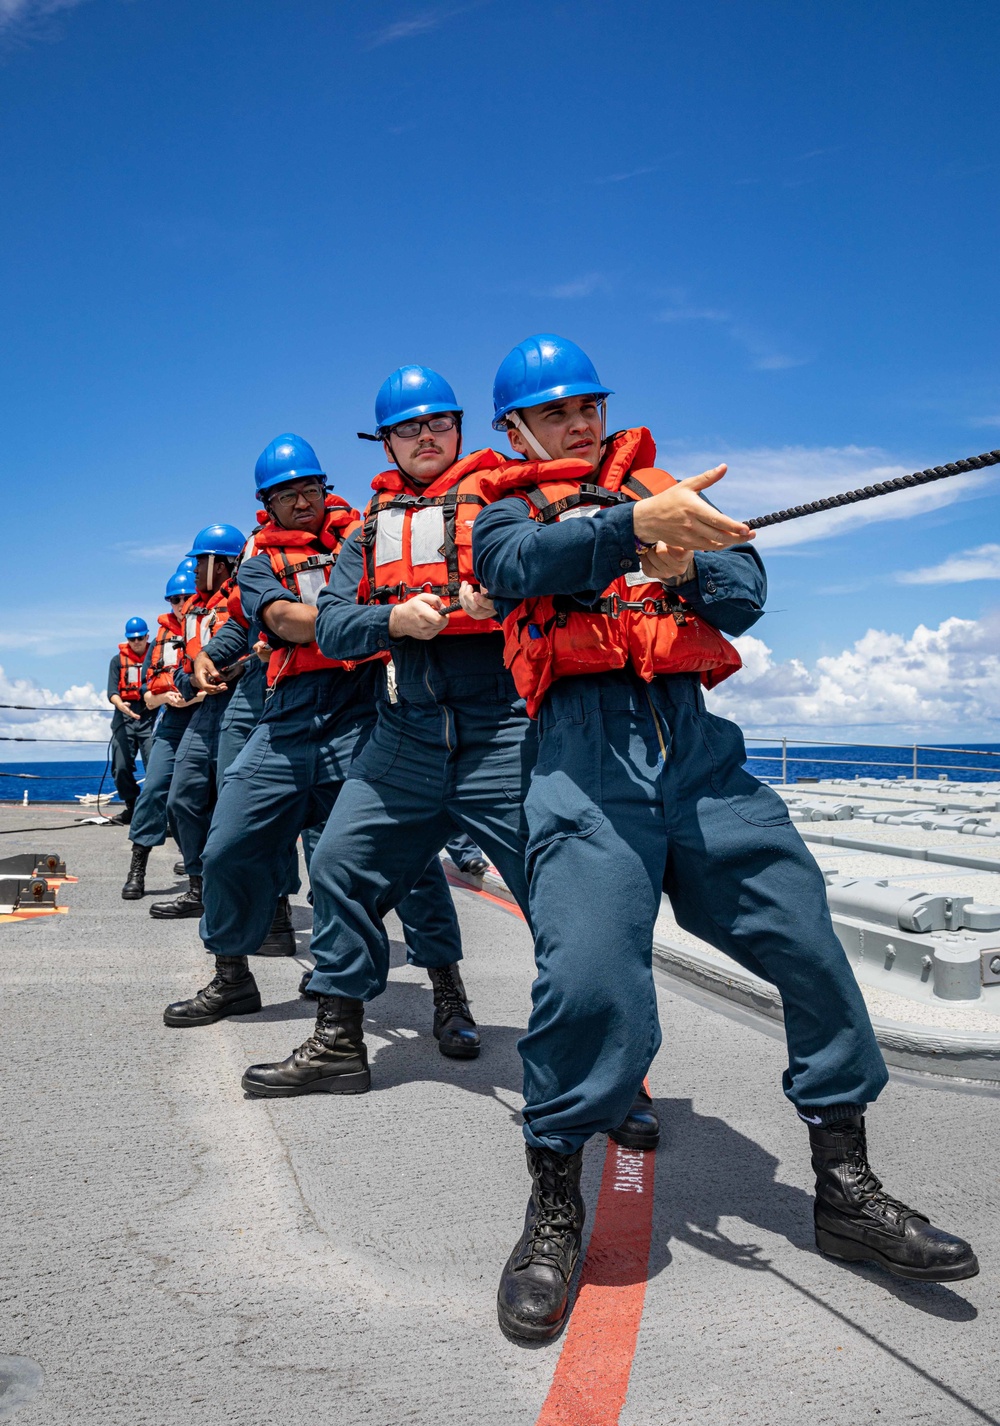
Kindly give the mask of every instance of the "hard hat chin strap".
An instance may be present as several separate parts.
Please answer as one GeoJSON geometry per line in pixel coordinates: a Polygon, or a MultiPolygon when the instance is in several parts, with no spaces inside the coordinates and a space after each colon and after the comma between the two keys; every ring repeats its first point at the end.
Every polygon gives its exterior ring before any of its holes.
{"type": "Polygon", "coordinates": [[[550,455],[538,441],[524,422],[517,411],[514,410],[508,413],[507,419],[519,432],[537,459],[548,462],[552,459],[550,455]]]}
{"type": "Polygon", "coordinates": [[[211,593],[214,580],[214,571],[215,555],[210,553],[208,557],[207,574],[207,588],[211,593]]]}

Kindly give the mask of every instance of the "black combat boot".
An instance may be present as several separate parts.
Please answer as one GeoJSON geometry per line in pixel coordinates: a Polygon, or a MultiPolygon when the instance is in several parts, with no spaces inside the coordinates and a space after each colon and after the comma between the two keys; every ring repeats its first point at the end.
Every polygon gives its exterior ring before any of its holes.
{"type": "Polygon", "coordinates": [[[126,881],[122,888],[121,894],[123,899],[141,899],[145,892],[145,873],[151,848],[133,844],[131,862],[126,881]]]}
{"type": "Polygon", "coordinates": [[[172,871],[175,876],[184,877],[186,874],[186,867],[182,858],[174,863],[172,871]]]}
{"type": "Polygon", "coordinates": [[[873,1261],[900,1277],[925,1281],[953,1281],[978,1275],[980,1265],[969,1243],[933,1226],[926,1217],[886,1194],[868,1162],[864,1116],[857,1112],[844,1119],[822,1125],[809,1124],[812,1164],[817,1176],[814,1212],[817,1248],[829,1256],[850,1261],[873,1261]]]}
{"type": "Polygon", "coordinates": [[[164,1012],[164,1023],[174,1028],[212,1024],[229,1016],[255,1013],[261,1009],[261,998],[246,957],[227,957],[215,956],[216,972],[212,980],[192,998],[170,1004],[164,1012]]]}
{"type": "Polygon", "coordinates": [[[569,1285],[580,1251],[586,1209],[580,1192],[582,1149],[569,1156],[526,1145],[527,1164],[533,1181],[523,1232],[502,1273],[497,1302],[499,1323],[504,1335],[514,1341],[544,1341],[558,1336],[568,1315],[569,1285]]]}
{"type": "Polygon", "coordinates": [[[127,826],[131,823],[135,802],[126,802],[122,811],[109,819],[110,824],[127,826]]]}
{"type": "Polygon", "coordinates": [[[342,997],[320,995],[318,999],[317,1021],[313,1034],[283,1062],[250,1066],[243,1076],[242,1087],[249,1095],[263,1097],[285,1097],[316,1092],[339,1094],[365,1093],[370,1089],[367,1049],[363,1037],[364,1001],[342,997]]]}
{"type": "Polygon", "coordinates": [[[158,919],[200,918],[205,913],[202,899],[203,881],[202,876],[189,876],[189,890],[173,900],[151,904],[150,915],[158,919]]]}
{"type": "Polygon", "coordinates": [[[269,931],[256,954],[268,956],[289,956],[295,954],[296,944],[288,896],[279,898],[269,931]]]}
{"type": "Polygon", "coordinates": [[[427,972],[432,984],[434,1005],[433,1033],[439,1044],[439,1051],[448,1058],[477,1058],[481,1048],[480,1036],[470,1009],[457,963],[442,967],[428,968],[427,972]]]}
{"type": "Polygon", "coordinates": [[[640,1087],[626,1118],[617,1128],[609,1132],[609,1137],[621,1146],[634,1150],[651,1151],[657,1148],[660,1136],[660,1128],[658,1116],[652,1106],[652,1100],[644,1087],[640,1087]]]}
{"type": "Polygon", "coordinates": [[[462,864],[458,869],[465,874],[480,877],[484,876],[489,868],[489,863],[483,856],[474,856],[462,864]]]}

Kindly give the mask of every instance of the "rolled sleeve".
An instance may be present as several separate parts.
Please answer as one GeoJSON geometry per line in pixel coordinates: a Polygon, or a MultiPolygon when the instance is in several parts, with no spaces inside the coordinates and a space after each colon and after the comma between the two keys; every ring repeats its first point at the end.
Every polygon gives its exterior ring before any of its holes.
{"type": "Polygon", "coordinates": [[[724,632],[736,636],[751,628],[761,618],[767,593],[766,570],[755,548],[748,544],[717,552],[697,552],[694,557],[696,573],[694,578],[675,587],[676,591],[694,613],[724,632]]]}

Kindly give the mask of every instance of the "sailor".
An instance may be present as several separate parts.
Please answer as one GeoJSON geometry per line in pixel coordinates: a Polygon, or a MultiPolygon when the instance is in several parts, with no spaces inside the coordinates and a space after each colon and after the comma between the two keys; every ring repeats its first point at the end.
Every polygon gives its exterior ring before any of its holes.
{"type": "MultiPolygon", "coordinates": [[[[216,765],[220,726],[231,693],[224,681],[207,692],[193,713],[178,745],[166,810],[176,831],[189,884],[187,891],[173,900],[151,904],[150,915],[159,919],[201,918],[202,912],[202,856],[217,795],[216,765]]],[[[175,674],[176,686],[186,700],[197,694],[188,672],[203,644],[228,618],[229,583],[244,545],[244,536],[233,525],[214,523],[200,530],[187,557],[196,561],[196,592],[181,606],[180,617],[184,627],[185,666],[175,674]]]]}
{"type": "Polygon", "coordinates": [[[718,630],[739,635],[760,617],[766,581],[747,529],[700,497],[726,473],[724,465],[679,484],[656,466],[654,441],[645,427],[604,434],[605,387],[584,352],[566,339],[542,334],[520,343],[501,364],[494,387],[495,421],[521,459],[481,488],[495,499],[473,526],[475,569],[503,618],[507,662],[538,726],[539,752],[526,803],[531,908],[538,971],[528,1029],[519,1046],[524,1065],[524,1130],[532,1188],[523,1232],[504,1269],[497,1298],[501,1328],[516,1341],[546,1340],[562,1329],[585,1216],[579,1178],[583,1144],[619,1121],[661,1044],[650,955],[654,923],[665,891],[680,925],[780,988],[789,1058],[782,1088],[808,1126],[816,1181],[817,1246],[836,1258],[876,1261],[901,1276],[937,1282],[971,1276],[979,1269],[971,1247],[886,1194],[866,1159],[865,1112],[888,1078],[863,999],[828,914],[823,878],[776,793],[746,773],[744,741],[736,725],[706,713],[701,691],[739,668],[738,654],[718,630]]]}
{"type": "Polygon", "coordinates": [[[144,666],[146,708],[155,714],[159,710],[143,787],[134,811],[129,831],[132,853],[128,875],[121,892],[123,900],[141,899],[145,893],[145,876],[150,850],[164,843],[168,831],[167,800],[178,746],[194,709],[206,697],[201,691],[188,700],[177,689],[173,676],[185,668],[184,629],[179,616],[180,607],[196,592],[195,575],[192,569],[180,568],[167,581],[165,595],[170,611],[158,617],[158,627],[144,666]]]}
{"type": "MultiPolygon", "coordinates": [[[[257,460],[255,486],[263,505],[255,538],[256,554],[241,564],[238,576],[239,599],[248,621],[264,627],[271,650],[268,667],[268,696],[263,715],[226,775],[205,852],[205,913],[200,929],[207,952],[215,957],[215,976],[191,998],[166,1007],[164,1023],[178,1027],[211,1024],[227,1016],[260,1010],[261,999],[247,960],[264,941],[287,870],[288,857],[302,829],[323,825],[341,790],[353,757],[368,738],[375,715],[375,698],[384,690],[384,651],[366,660],[339,661],[322,655],[315,641],[316,600],[335,566],[345,538],[359,524],[357,512],[327,490],[325,474],[311,445],[298,435],[284,434],[274,439],[257,460]]],[[[452,967],[462,955],[457,919],[440,862],[426,860],[412,879],[418,884],[399,910],[415,962],[432,969],[452,967]]],[[[348,1094],[368,1088],[367,1067],[352,1060],[344,1074],[318,1075],[313,1062],[346,1060],[337,1032],[345,1011],[338,998],[323,995],[319,1001],[315,1034],[286,1062],[280,1082],[254,1085],[255,1094],[286,1095],[315,1090],[348,1094]]]]}
{"type": "Polygon", "coordinates": [[[134,615],[125,624],[125,642],[120,644],[109,665],[107,695],[115,710],[111,725],[111,751],[112,775],[119,796],[124,804],[124,810],[109,820],[118,825],[129,825],[139,794],[139,786],[135,776],[137,755],[142,758],[144,773],[148,766],[155,715],[145,706],[142,668],[149,644],[149,630],[145,620],[134,615]]]}
{"type": "MultiPolygon", "coordinates": [[[[229,592],[227,603],[229,618],[206,643],[195,658],[192,682],[203,693],[226,684],[231,692],[220,725],[216,765],[216,785],[221,789],[226,773],[244,746],[264,711],[266,690],[266,670],[271,650],[263,638],[260,626],[248,620],[243,610],[238,585],[229,592]],[[219,670],[228,670],[228,679],[219,670]]],[[[301,889],[297,849],[293,842],[288,854],[287,871],[268,932],[255,953],[259,955],[290,956],[295,954],[296,942],[289,898],[301,889]]],[[[308,828],[303,833],[307,864],[316,832],[308,828]]],[[[245,545],[242,558],[251,558],[256,552],[256,536],[251,534],[245,545]]]]}

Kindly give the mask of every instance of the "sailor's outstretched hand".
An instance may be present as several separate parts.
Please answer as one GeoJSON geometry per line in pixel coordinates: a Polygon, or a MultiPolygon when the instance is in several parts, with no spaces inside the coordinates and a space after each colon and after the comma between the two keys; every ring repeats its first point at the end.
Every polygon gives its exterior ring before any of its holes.
{"type": "Polygon", "coordinates": [[[392,607],[388,628],[390,639],[409,637],[425,641],[433,638],[447,627],[448,617],[441,612],[445,607],[439,596],[428,592],[422,592],[409,599],[392,607]]]}
{"type": "Polygon", "coordinates": [[[459,596],[459,601],[464,612],[474,619],[479,620],[487,620],[495,617],[496,612],[494,603],[483,589],[475,589],[470,582],[463,580],[460,585],[459,596]]]}
{"type": "Polygon", "coordinates": [[[712,469],[680,482],[668,490],[636,502],[633,508],[633,525],[635,536],[641,543],[655,547],[659,543],[689,551],[725,549],[753,538],[753,532],[744,524],[731,518],[701,499],[700,492],[720,481],[728,469],[724,463],[712,469]]]}

